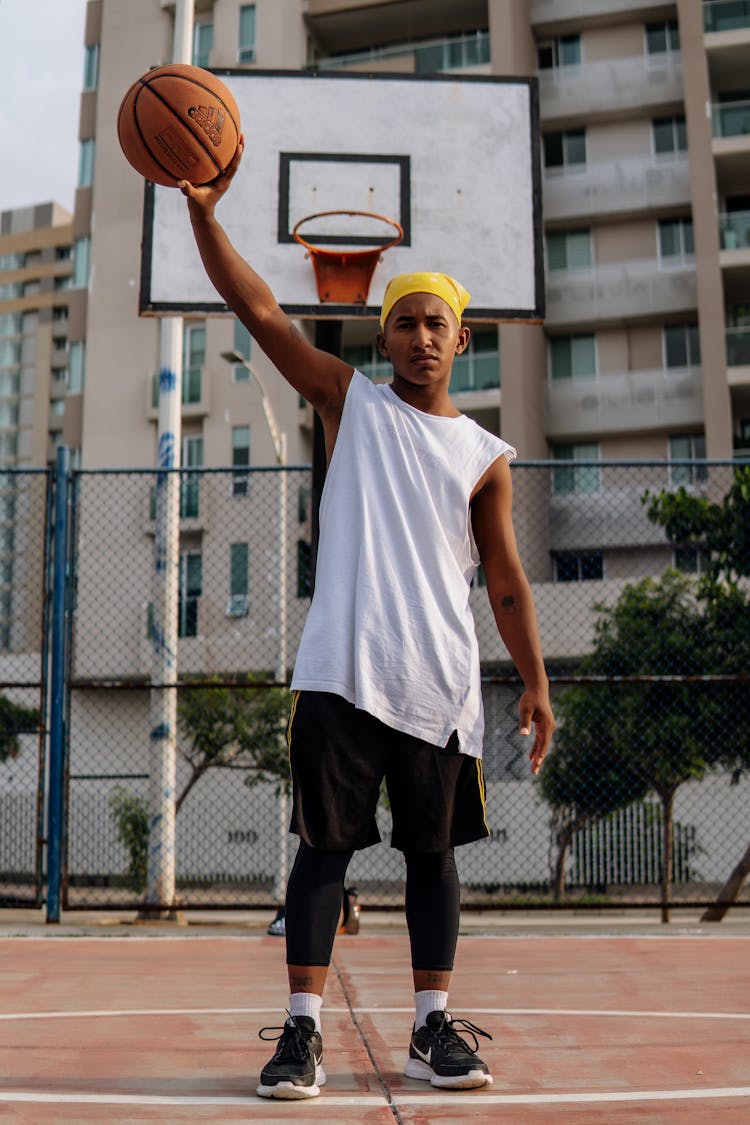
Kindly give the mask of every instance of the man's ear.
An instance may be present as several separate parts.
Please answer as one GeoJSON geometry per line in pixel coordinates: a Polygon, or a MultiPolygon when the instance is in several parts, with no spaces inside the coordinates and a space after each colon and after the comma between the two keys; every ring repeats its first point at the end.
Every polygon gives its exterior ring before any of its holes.
{"type": "Polygon", "coordinates": [[[471,337],[471,333],[469,328],[465,326],[461,326],[459,330],[458,337],[456,345],[455,354],[460,355],[465,351],[469,343],[471,337]]]}
{"type": "Polygon", "coordinates": [[[379,352],[383,357],[388,358],[389,356],[388,350],[384,334],[379,331],[376,336],[376,345],[379,352]]]}

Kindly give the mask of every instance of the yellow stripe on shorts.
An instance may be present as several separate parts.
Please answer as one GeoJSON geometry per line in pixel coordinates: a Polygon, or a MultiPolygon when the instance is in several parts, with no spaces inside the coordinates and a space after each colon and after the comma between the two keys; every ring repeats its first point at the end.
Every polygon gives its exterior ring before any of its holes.
{"type": "Polygon", "coordinates": [[[291,707],[286,729],[286,741],[288,753],[291,749],[292,726],[295,715],[300,693],[299,690],[292,692],[292,698],[291,707]]]}
{"type": "Polygon", "coordinates": [[[476,758],[477,777],[480,794],[480,798],[482,807],[482,814],[484,826],[488,833],[490,832],[487,820],[486,787],[483,770],[482,759],[476,758]]]}

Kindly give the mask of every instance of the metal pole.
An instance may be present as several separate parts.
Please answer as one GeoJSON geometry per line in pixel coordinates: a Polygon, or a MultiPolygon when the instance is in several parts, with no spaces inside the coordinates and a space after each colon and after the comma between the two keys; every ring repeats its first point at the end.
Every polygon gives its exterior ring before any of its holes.
{"type": "MultiPolygon", "coordinates": [[[[149,810],[148,878],[145,913],[151,915],[173,910],[175,903],[175,802],[176,778],[177,691],[175,685],[177,680],[180,474],[181,428],[183,322],[181,318],[166,318],[160,321],[160,356],[154,572],[149,810]]],[[[192,55],[194,0],[176,0],[172,61],[190,63],[192,55]]]]}
{"type": "Polygon", "coordinates": [[[64,821],[64,756],[65,750],[64,707],[65,629],[68,526],[68,503],[70,472],[69,450],[64,445],[57,449],[54,524],[54,549],[52,606],[50,698],[49,785],[47,819],[47,902],[46,922],[60,923],[61,882],[64,821]]]}

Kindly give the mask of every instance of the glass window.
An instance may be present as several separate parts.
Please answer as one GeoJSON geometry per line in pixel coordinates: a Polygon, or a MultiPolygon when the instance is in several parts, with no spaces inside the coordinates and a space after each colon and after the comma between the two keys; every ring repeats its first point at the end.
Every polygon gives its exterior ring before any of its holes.
{"type": "Polygon", "coordinates": [[[678,24],[676,20],[665,20],[646,24],[646,48],[648,56],[657,56],[679,51],[680,47],[678,24]]]}
{"type": "Polygon", "coordinates": [[[665,363],[667,368],[682,368],[701,365],[699,333],[697,323],[684,323],[664,326],[663,332],[665,363]]]}
{"type": "Polygon", "coordinates": [[[478,328],[472,330],[468,348],[463,354],[454,358],[449,389],[450,393],[457,393],[496,388],[500,386],[499,336],[496,328],[478,328]]]}
{"type": "Polygon", "coordinates": [[[69,392],[75,394],[82,393],[85,385],[86,341],[72,341],[69,345],[69,392]]]}
{"type": "Polygon", "coordinates": [[[200,551],[181,552],[179,574],[178,637],[192,637],[198,635],[198,617],[199,599],[202,592],[202,557],[200,551]]]}
{"type": "MultiPolygon", "coordinates": [[[[250,425],[232,427],[232,468],[247,468],[250,464],[250,425]]],[[[235,472],[233,476],[232,495],[247,495],[249,490],[249,472],[235,472]]]]}
{"type": "Polygon", "coordinates": [[[600,471],[597,465],[575,465],[574,462],[599,461],[599,449],[597,443],[572,443],[561,445],[553,445],[553,460],[566,463],[553,469],[553,490],[557,493],[592,493],[598,491],[600,486],[600,471]]]}
{"type": "Polygon", "coordinates": [[[85,91],[95,90],[98,85],[99,61],[99,44],[86,46],[84,57],[84,66],[83,89],[85,91]]]}
{"type": "Polygon", "coordinates": [[[309,598],[312,593],[312,552],[311,545],[307,540],[301,539],[297,541],[297,586],[296,597],[301,598],[309,598]]]}
{"type": "Polygon", "coordinates": [[[552,41],[538,45],[538,66],[540,70],[551,69],[565,66],[578,65],[581,61],[581,46],[580,35],[575,34],[566,36],[556,37],[552,41]]]}
{"type": "Polygon", "coordinates": [[[95,140],[90,138],[80,141],[78,178],[77,187],[85,187],[89,186],[93,183],[95,151],[95,140]]]}
{"type": "Polygon", "coordinates": [[[554,337],[550,338],[550,373],[553,380],[573,378],[591,378],[597,374],[595,338],[593,334],[554,337]]]}
{"type": "MultiPolygon", "coordinates": [[[[180,474],[180,518],[185,519],[191,518],[195,520],[199,515],[199,508],[200,474],[180,474]]],[[[203,438],[197,435],[183,437],[181,463],[183,468],[200,468],[203,464],[203,438]]]]}
{"type": "Polygon", "coordinates": [[[389,361],[380,354],[375,343],[363,345],[345,345],[342,350],[343,359],[357,369],[368,378],[372,380],[382,380],[389,379],[392,373],[392,367],[389,361]]]}
{"type": "Polygon", "coordinates": [[[86,288],[89,282],[90,262],[90,240],[88,237],[75,240],[73,247],[73,262],[72,285],[76,288],[86,288]]]}
{"type": "Polygon", "coordinates": [[[213,46],[213,22],[205,20],[195,22],[193,30],[193,40],[192,61],[194,65],[206,68],[210,66],[211,60],[211,53],[213,46]]]}
{"type": "Polygon", "coordinates": [[[694,256],[694,243],[692,219],[672,219],[668,220],[660,220],[658,224],[659,248],[659,255],[661,259],[682,259],[694,256]]]}
{"type": "Polygon", "coordinates": [[[546,133],[543,138],[545,168],[565,167],[586,164],[586,137],[585,130],[569,130],[569,131],[546,133]]]}
{"type": "Polygon", "coordinates": [[[590,230],[586,229],[579,231],[568,231],[550,232],[547,236],[547,264],[549,270],[558,270],[581,269],[590,267],[592,263],[590,230]]]}
{"type": "Polygon", "coordinates": [[[600,551],[590,553],[563,553],[555,556],[555,578],[557,582],[584,581],[601,580],[603,576],[603,557],[600,551]]]}
{"type": "Polygon", "coordinates": [[[182,403],[187,404],[200,402],[202,387],[202,376],[206,358],[206,327],[204,322],[189,322],[185,322],[183,333],[183,364],[182,403]]]}
{"type": "Polygon", "coordinates": [[[230,544],[230,594],[231,598],[247,597],[249,588],[249,545],[245,542],[230,544]]]}
{"type": "Polygon", "coordinates": [[[240,6],[239,17],[239,30],[238,61],[242,63],[251,63],[255,61],[256,53],[256,4],[249,4],[240,6]]]}
{"type": "Polygon", "coordinates": [[[653,148],[656,155],[668,155],[687,151],[687,138],[685,116],[674,116],[652,119],[653,148]]]}
{"type": "MultiPolygon", "coordinates": [[[[234,328],[233,349],[250,362],[251,357],[252,338],[248,330],[242,322],[235,318],[234,323],[234,328]]],[[[251,373],[247,367],[242,365],[235,365],[233,369],[232,377],[234,382],[247,382],[251,380],[251,373]]]]}
{"type": "Polygon", "coordinates": [[[669,436],[669,461],[700,462],[696,464],[682,464],[670,466],[670,479],[673,486],[687,485],[707,480],[708,476],[707,468],[704,462],[706,457],[705,435],[701,433],[669,436]]]}

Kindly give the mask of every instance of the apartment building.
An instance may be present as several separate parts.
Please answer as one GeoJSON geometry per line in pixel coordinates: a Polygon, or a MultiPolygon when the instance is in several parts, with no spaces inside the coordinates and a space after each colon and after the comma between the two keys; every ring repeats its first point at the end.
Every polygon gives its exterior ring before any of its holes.
{"type": "MultiPolygon", "coordinates": [[[[521,459],[560,462],[549,478],[538,477],[538,510],[550,512],[549,529],[540,535],[538,517],[524,544],[530,575],[536,584],[624,578],[640,573],[639,558],[669,559],[662,535],[650,528],[624,544],[597,542],[594,532],[574,529],[581,500],[604,515],[611,506],[598,471],[578,462],[729,457],[750,440],[750,20],[747,6],[717,0],[652,3],[638,0],[364,0],[196,0],[192,60],[203,66],[466,74],[539,76],[547,310],[545,324],[476,325],[470,350],[456,366],[452,391],[460,408],[517,445],[521,459]]],[[[152,466],[156,463],[157,419],[154,378],[159,366],[159,323],[137,315],[144,188],[119,151],[115,125],[119,102],[135,76],[171,57],[175,7],[169,0],[89,0],[85,33],[85,78],[80,117],[81,169],[73,222],[74,276],[69,298],[86,336],[64,404],[64,432],[86,468],[152,466]]],[[[290,464],[310,461],[313,437],[309,414],[272,370],[233,317],[184,320],[182,460],[188,466],[273,464],[275,447],[247,366],[227,363],[221,353],[240,352],[265,379],[273,411],[287,438],[290,464]]],[[[344,324],[343,354],[373,379],[388,376],[372,345],[374,324],[359,320],[344,324]]],[[[212,532],[206,523],[186,531],[186,569],[195,577],[212,532]]],[[[487,659],[502,655],[488,640],[487,659]]]]}
{"type": "Polygon", "coordinates": [[[80,373],[83,325],[74,323],[69,298],[74,277],[72,215],[57,204],[48,202],[0,212],[0,651],[16,654],[38,649],[42,607],[42,544],[45,509],[43,476],[3,470],[39,470],[54,462],[57,443],[66,439],[64,427],[68,393],[80,373]]]}

